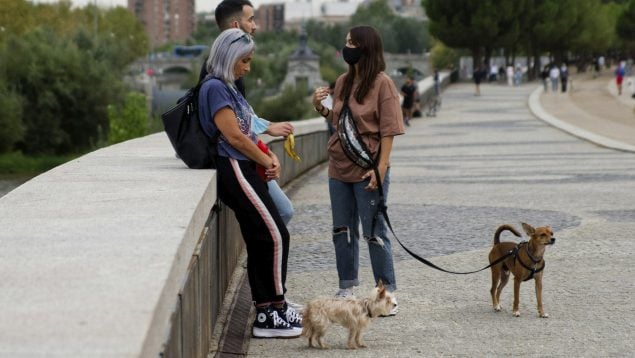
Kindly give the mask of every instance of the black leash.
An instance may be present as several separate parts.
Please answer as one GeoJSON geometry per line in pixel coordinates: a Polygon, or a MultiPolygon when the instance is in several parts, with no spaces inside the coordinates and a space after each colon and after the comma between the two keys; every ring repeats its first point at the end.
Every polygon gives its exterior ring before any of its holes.
{"type": "Polygon", "coordinates": [[[373,218],[371,229],[371,236],[374,236],[375,227],[380,214],[382,214],[391,232],[396,240],[405,251],[417,260],[428,266],[443,272],[454,274],[470,274],[482,271],[495,265],[503,261],[510,256],[514,256],[517,252],[517,248],[510,250],[504,255],[487,266],[478,270],[466,272],[457,272],[444,269],[421,257],[409,249],[399,240],[392,227],[387,212],[387,207],[385,204],[385,199],[381,180],[378,169],[376,164],[374,164],[373,168],[380,197],[378,203],[378,209],[373,218]]]}

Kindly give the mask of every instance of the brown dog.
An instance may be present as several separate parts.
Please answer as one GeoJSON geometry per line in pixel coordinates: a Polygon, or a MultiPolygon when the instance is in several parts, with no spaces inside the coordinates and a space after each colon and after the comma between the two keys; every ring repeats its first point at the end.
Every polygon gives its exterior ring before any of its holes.
{"type": "Polygon", "coordinates": [[[548,314],[544,312],[542,301],[542,280],[545,263],[543,256],[547,245],[551,245],[555,243],[552,230],[549,226],[534,228],[526,223],[522,223],[523,230],[530,238],[528,242],[522,242],[518,244],[514,242],[500,242],[500,234],[506,230],[511,232],[518,237],[522,236],[510,225],[503,225],[498,228],[495,234],[493,247],[489,254],[489,263],[493,262],[510,252],[515,253],[501,262],[491,267],[492,282],[491,291],[492,302],[495,311],[501,311],[500,296],[502,290],[508,282],[510,270],[514,277],[514,290],[513,313],[516,317],[520,316],[519,307],[519,295],[521,282],[534,278],[538,312],[540,317],[547,318],[548,314]]]}

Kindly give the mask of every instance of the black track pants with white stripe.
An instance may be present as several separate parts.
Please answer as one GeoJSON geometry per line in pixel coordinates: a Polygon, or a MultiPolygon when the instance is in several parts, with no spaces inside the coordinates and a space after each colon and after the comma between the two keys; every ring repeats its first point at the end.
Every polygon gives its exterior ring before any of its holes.
{"type": "Polygon", "coordinates": [[[284,300],[284,296],[289,248],[289,233],[275,206],[268,192],[267,185],[257,175],[255,163],[250,161],[240,161],[225,157],[219,157],[217,165],[218,183],[218,193],[221,200],[233,210],[240,225],[242,235],[246,245],[248,257],[248,276],[252,294],[252,299],[257,303],[275,302],[284,300]]]}

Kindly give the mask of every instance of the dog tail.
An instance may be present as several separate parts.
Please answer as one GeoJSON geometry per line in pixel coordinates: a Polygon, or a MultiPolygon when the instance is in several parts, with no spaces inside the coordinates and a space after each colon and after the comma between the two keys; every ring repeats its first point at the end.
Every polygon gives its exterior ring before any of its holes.
{"type": "Polygon", "coordinates": [[[512,232],[515,236],[520,237],[521,237],[521,234],[516,231],[516,229],[510,225],[504,224],[499,227],[496,231],[494,237],[494,242],[493,240],[494,245],[499,244],[500,242],[500,236],[503,231],[508,231],[512,232]]]}

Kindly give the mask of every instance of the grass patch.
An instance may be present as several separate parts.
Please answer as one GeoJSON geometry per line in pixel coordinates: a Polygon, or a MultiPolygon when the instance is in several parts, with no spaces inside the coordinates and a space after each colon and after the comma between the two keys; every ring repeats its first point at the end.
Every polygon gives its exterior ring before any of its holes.
{"type": "Polygon", "coordinates": [[[26,156],[19,152],[14,152],[10,153],[0,154],[0,175],[12,175],[16,174],[23,175],[36,175],[51,169],[57,166],[73,159],[81,155],[82,154],[78,154],[57,156],[53,155],[26,156]]]}

